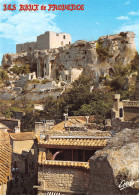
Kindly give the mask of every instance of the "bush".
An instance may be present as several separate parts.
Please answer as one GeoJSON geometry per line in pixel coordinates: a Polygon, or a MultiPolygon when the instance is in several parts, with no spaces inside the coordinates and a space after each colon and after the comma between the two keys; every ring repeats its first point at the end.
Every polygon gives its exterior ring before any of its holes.
{"type": "Polygon", "coordinates": [[[101,61],[105,61],[107,57],[112,57],[112,53],[111,55],[108,50],[104,48],[102,48],[103,41],[102,43],[99,39],[96,43],[96,51],[99,56],[99,58],[101,61]]]}
{"type": "Polygon", "coordinates": [[[37,84],[35,83],[40,83],[40,80],[36,79],[35,79],[28,81],[28,83],[37,84]]]}
{"type": "Polygon", "coordinates": [[[27,65],[24,65],[20,67],[19,67],[16,65],[12,68],[11,69],[12,72],[18,75],[23,74],[31,73],[30,72],[30,68],[29,64],[25,64],[27,65]]]}
{"type": "Polygon", "coordinates": [[[139,54],[137,53],[136,53],[135,57],[131,62],[131,72],[138,71],[139,71],[139,54]]]}
{"type": "Polygon", "coordinates": [[[0,70],[0,80],[8,80],[9,78],[7,72],[3,70],[0,70]]]}
{"type": "Polygon", "coordinates": [[[47,79],[43,79],[41,83],[44,84],[48,82],[51,82],[47,79]]]}
{"type": "Polygon", "coordinates": [[[111,82],[110,80],[109,84],[113,89],[114,91],[119,90],[124,90],[125,80],[125,78],[121,76],[119,76],[115,77],[111,82]]]}

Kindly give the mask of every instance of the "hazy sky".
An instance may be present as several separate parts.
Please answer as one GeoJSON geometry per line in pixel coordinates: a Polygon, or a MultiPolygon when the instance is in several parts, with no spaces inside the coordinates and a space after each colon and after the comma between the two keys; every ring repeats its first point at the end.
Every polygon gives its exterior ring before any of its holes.
{"type": "Polygon", "coordinates": [[[83,39],[88,41],[95,40],[99,37],[103,35],[113,34],[117,33],[121,31],[131,31],[135,32],[136,36],[136,46],[139,51],[139,0],[46,0],[48,1],[40,0],[0,0],[0,62],[3,54],[8,53],[15,53],[16,44],[25,42],[30,41],[35,41],[37,35],[41,34],[47,31],[63,32],[70,33],[72,37],[72,42],[83,39]],[[84,4],[85,11],[60,11],[50,12],[46,11],[28,12],[30,11],[25,12],[23,11],[19,12],[18,9],[19,4],[46,4],[84,4]],[[17,10],[15,11],[3,11],[3,4],[16,4],[17,10]]]}

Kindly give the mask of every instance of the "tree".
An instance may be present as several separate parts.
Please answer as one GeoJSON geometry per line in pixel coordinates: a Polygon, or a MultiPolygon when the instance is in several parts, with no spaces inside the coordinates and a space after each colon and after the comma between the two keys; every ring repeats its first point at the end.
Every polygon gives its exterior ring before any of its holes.
{"type": "Polygon", "coordinates": [[[132,73],[134,71],[139,71],[139,54],[137,52],[135,56],[135,57],[131,62],[131,69],[132,73]]]}
{"type": "Polygon", "coordinates": [[[98,121],[103,120],[107,118],[110,118],[112,104],[113,100],[112,102],[112,97],[113,93],[108,90],[107,91],[107,87],[105,90],[98,90],[92,94],[89,104],[85,104],[81,105],[81,108],[73,114],[78,115],[95,115],[95,117],[97,120],[98,121]]]}

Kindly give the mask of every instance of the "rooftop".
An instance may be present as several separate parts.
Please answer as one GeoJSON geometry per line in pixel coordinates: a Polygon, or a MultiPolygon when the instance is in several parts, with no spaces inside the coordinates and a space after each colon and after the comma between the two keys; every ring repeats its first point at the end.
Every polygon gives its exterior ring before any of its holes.
{"type": "Polygon", "coordinates": [[[45,152],[39,152],[39,156],[38,161],[39,165],[54,166],[71,167],[82,168],[89,169],[89,163],[87,162],[69,161],[64,161],[50,160],[46,160],[45,157],[45,152]]]}
{"type": "Polygon", "coordinates": [[[105,147],[107,143],[107,139],[93,139],[89,138],[83,139],[84,138],[80,139],[76,139],[68,138],[70,139],[62,138],[53,138],[55,139],[41,140],[39,141],[39,145],[43,146],[41,147],[50,148],[64,148],[62,147],[71,148],[86,148],[90,149],[95,148],[100,148],[105,147]]]}
{"type": "MultiPolygon", "coordinates": [[[[86,120],[85,117],[68,117],[67,124],[67,126],[84,126],[82,125],[86,124],[86,120]]],[[[51,129],[51,130],[64,131],[65,131],[65,121],[61,121],[63,122],[59,123],[52,128],[51,129]]]]}
{"type": "Polygon", "coordinates": [[[32,140],[36,139],[36,136],[34,132],[24,132],[22,133],[10,133],[11,140],[12,139],[16,141],[19,141],[32,140]]]}
{"type": "Polygon", "coordinates": [[[10,138],[8,134],[9,133],[4,132],[6,133],[0,133],[0,185],[5,183],[9,180],[7,179],[9,175],[10,177],[11,165],[11,157],[12,149],[10,143],[10,138]]]}

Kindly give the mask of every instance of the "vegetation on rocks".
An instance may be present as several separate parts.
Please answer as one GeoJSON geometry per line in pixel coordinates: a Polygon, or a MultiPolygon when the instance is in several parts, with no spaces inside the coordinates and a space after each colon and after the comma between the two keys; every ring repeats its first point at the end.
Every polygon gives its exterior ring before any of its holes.
{"type": "MultiPolygon", "coordinates": [[[[8,117],[12,117],[12,113],[14,110],[26,112],[21,122],[22,131],[29,131],[34,129],[35,125],[35,121],[42,121],[43,119],[47,120],[51,119],[55,119],[56,121],[64,119],[63,113],[68,112],[69,116],[80,115],[95,115],[95,122],[102,122],[105,118],[110,118],[112,103],[112,97],[114,93],[121,93],[121,99],[129,99],[134,93],[134,87],[129,90],[129,86],[126,86],[126,82],[130,75],[136,73],[138,69],[138,64],[139,58],[137,53],[134,61],[132,61],[130,65],[124,66],[118,64],[114,67],[109,76],[103,77],[100,79],[100,83],[103,83],[102,87],[95,89],[95,87],[91,93],[90,89],[94,84],[92,77],[88,75],[84,74],[80,76],[78,80],[77,80],[71,84],[71,88],[67,89],[57,100],[51,96],[44,100],[38,101],[44,105],[44,111],[34,111],[34,103],[39,103],[30,101],[26,99],[25,94],[21,100],[12,100],[7,103],[0,102],[0,114],[8,117]]],[[[3,72],[4,73],[0,73],[1,77],[6,79],[7,75],[3,72]]],[[[43,82],[47,82],[49,81],[44,79],[43,82]]],[[[33,80],[34,84],[37,80],[33,80]]]]}
{"type": "Polygon", "coordinates": [[[102,47],[103,43],[101,40],[98,40],[96,43],[96,51],[99,56],[100,61],[104,61],[108,58],[106,57],[112,57],[112,53],[111,55],[109,51],[108,50],[108,49],[102,47]]]}
{"type": "Polygon", "coordinates": [[[0,81],[5,81],[9,79],[7,72],[4,70],[0,70],[0,81]]]}
{"type": "Polygon", "coordinates": [[[30,68],[29,64],[25,64],[27,65],[19,66],[19,67],[16,65],[12,67],[14,68],[11,68],[11,71],[16,74],[18,75],[30,73],[30,68]]]}

